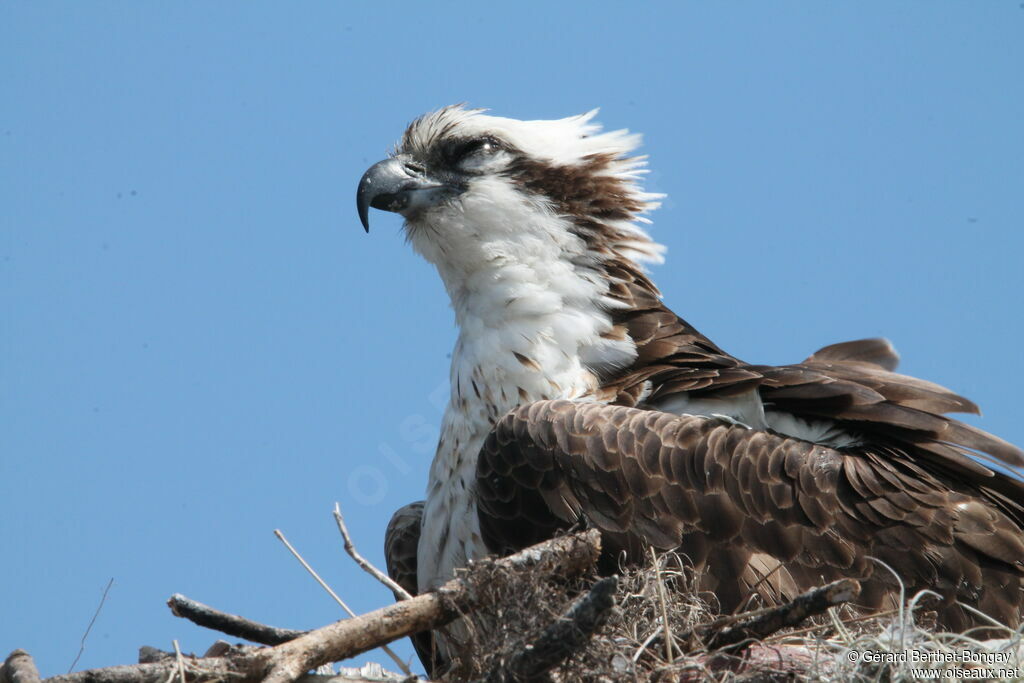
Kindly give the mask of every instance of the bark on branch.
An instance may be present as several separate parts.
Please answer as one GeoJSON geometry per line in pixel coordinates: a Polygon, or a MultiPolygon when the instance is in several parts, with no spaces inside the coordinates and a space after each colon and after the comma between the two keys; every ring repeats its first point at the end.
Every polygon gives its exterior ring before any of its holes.
{"type": "Polygon", "coordinates": [[[239,616],[222,612],[202,603],[190,599],[180,594],[173,594],[167,603],[174,615],[186,619],[200,626],[221,632],[225,634],[265,645],[278,645],[303,635],[306,631],[279,628],[262,624],[239,616]]]}
{"type": "MultiPolygon", "coordinates": [[[[486,571],[476,573],[471,568],[436,590],[354,618],[343,620],[309,632],[274,647],[246,650],[217,657],[184,657],[184,665],[189,683],[194,683],[214,679],[228,679],[235,683],[290,683],[297,680],[310,670],[324,664],[343,660],[405,636],[444,625],[480,607],[487,606],[494,593],[483,588],[482,581],[492,572],[486,571]]],[[[570,577],[584,572],[595,563],[600,553],[600,534],[595,529],[549,540],[505,558],[485,560],[481,563],[509,570],[539,570],[555,576],[570,577]]],[[[49,678],[45,683],[165,683],[176,669],[176,661],[157,662],[85,671],[49,678]]],[[[18,683],[35,683],[27,680],[18,683]]]]}
{"type": "MultiPolygon", "coordinates": [[[[267,651],[259,664],[266,673],[264,683],[289,683],[310,669],[325,663],[343,660],[382,644],[419,632],[442,626],[483,605],[487,591],[479,590],[471,569],[463,575],[445,584],[436,590],[356,618],[337,622],[267,651]]],[[[542,567],[545,572],[562,576],[572,576],[583,572],[595,563],[600,553],[600,535],[597,529],[548,540],[505,558],[487,561],[503,568],[522,569],[542,567]]]]}
{"type": "MultiPolygon", "coordinates": [[[[161,662],[110,667],[45,678],[45,683],[64,683],[71,681],[82,683],[180,683],[177,662],[172,658],[161,662]]],[[[205,658],[185,657],[185,668],[187,683],[207,681],[225,681],[229,683],[242,683],[259,679],[245,677],[227,657],[205,658]]],[[[396,683],[407,680],[403,676],[374,671],[370,666],[357,669],[345,669],[335,676],[307,674],[297,679],[297,683],[396,683]]]]}
{"type": "Polygon", "coordinates": [[[485,678],[485,683],[506,683],[541,680],[541,676],[565,660],[578,650],[584,647],[592,636],[605,622],[611,609],[615,604],[615,594],[618,587],[618,578],[613,576],[599,580],[583,597],[575,601],[566,613],[548,627],[535,639],[511,658],[506,666],[492,672],[485,678]]]}
{"type": "Polygon", "coordinates": [[[731,618],[733,625],[722,628],[721,620],[714,621],[695,630],[694,634],[703,641],[708,650],[720,649],[746,641],[761,640],[785,627],[797,625],[809,617],[824,612],[830,607],[848,602],[856,598],[860,593],[860,584],[854,579],[842,579],[801,594],[788,603],[776,607],[759,610],[731,618]]]}
{"type": "Polygon", "coordinates": [[[0,668],[0,683],[39,683],[40,677],[33,659],[25,650],[16,649],[9,655],[0,668]]]}

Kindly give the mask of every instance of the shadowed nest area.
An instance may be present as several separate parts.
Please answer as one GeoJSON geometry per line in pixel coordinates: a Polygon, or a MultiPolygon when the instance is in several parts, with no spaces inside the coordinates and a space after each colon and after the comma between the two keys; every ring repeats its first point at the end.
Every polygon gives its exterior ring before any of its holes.
{"type": "MultiPolygon", "coordinates": [[[[614,605],[603,614],[596,632],[581,644],[559,665],[546,673],[554,680],[603,679],[614,680],[635,676],[639,680],[657,680],[670,669],[663,617],[667,614],[671,641],[675,644],[673,659],[678,660],[684,649],[678,638],[692,632],[695,625],[712,621],[715,608],[693,590],[693,571],[670,554],[642,566],[622,567],[615,585],[614,605]]],[[[466,635],[458,641],[446,680],[487,679],[491,672],[510,670],[516,657],[528,651],[544,630],[565,617],[572,605],[599,580],[595,574],[569,580],[554,580],[537,572],[512,571],[496,566],[481,567],[481,590],[490,594],[484,603],[494,605],[465,616],[466,635]]]]}
{"type": "Polygon", "coordinates": [[[935,631],[934,595],[926,592],[909,597],[906,607],[866,615],[839,598],[832,607],[791,605],[767,610],[752,603],[736,614],[720,615],[713,594],[697,592],[695,571],[676,554],[652,555],[646,564],[623,566],[614,579],[614,603],[599,617],[593,634],[576,633],[577,640],[568,644],[563,632],[560,642],[565,647],[558,664],[540,672],[523,666],[543,658],[533,656],[554,624],[566,624],[573,609],[601,579],[595,573],[571,579],[554,579],[540,571],[515,571],[492,565],[474,567],[474,581],[490,606],[465,615],[459,638],[445,631],[455,641],[451,666],[438,680],[455,681],[773,681],[810,680],[835,681],[917,680],[926,668],[941,676],[996,678],[1020,676],[1022,671],[1022,632],[993,625],[982,641],[970,635],[935,631]],[[776,613],[757,623],[766,612],[776,613]]]}

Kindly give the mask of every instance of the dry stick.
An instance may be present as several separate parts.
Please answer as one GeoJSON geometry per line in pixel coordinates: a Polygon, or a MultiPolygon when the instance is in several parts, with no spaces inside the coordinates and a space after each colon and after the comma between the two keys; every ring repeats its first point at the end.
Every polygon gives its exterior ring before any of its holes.
{"type": "MultiPolygon", "coordinates": [[[[855,616],[847,619],[840,619],[838,622],[845,626],[863,621],[890,616],[899,612],[899,608],[893,608],[877,612],[855,616]]],[[[825,623],[821,624],[817,624],[782,634],[773,634],[770,638],[774,639],[795,637],[816,630],[835,627],[833,623],[825,623]]]]}
{"type": "MultiPolygon", "coordinates": [[[[488,591],[478,589],[471,569],[465,575],[448,582],[436,590],[395,604],[357,618],[336,622],[258,655],[267,673],[263,683],[289,683],[306,671],[327,662],[342,660],[387,642],[418,632],[432,629],[454,620],[494,599],[487,596],[488,591]]],[[[544,571],[561,576],[569,576],[581,573],[594,564],[600,553],[600,533],[594,530],[548,540],[508,557],[486,562],[500,568],[509,569],[542,567],[544,571]]]]}
{"type": "MultiPolygon", "coordinates": [[[[397,599],[406,600],[415,597],[383,572],[382,572],[360,554],[351,538],[340,509],[340,505],[336,501],[334,512],[336,522],[343,539],[344,546],[346,551],[358,565],[373,576],[387,587],[395,594],[397,599]]],[[[443,627],[435,630],[441,634],[448,636],[447,630],[443,627]]]]}
{"type": "Polygon", "coordinates": [[[336,501],[333,513],[339,530],[342,536],[345,550],[359,566],[374,577],[402,599],[411,599],[412,595],[388,576],[373,565],[358,552],[350,536],[338,503],[336,501]]]}
{"type": "MultiPolygon", "coordinates": [[[[699,624],[693,628],[682,633],[679,638],[683,640],[698,637],[702,638],[709,634],[723,630],[727,626],[738,622],[751,620],[779,609],[784,606],[768,606],[742,612],[723,615],[715,618],[708,622],[699,624]]],[[[816,588],[811,591],[821,590],[821,588],[816,588]]]]}
{"type": "Polygon", "coordinates": [[[661,578],[660,564],[653,546],[650,549],[655,571],[655,580],[660,603],[667,661],[669,665],[673,664],[673,640],[668,616],[667,603],[667,598],[664,585],[661,578]]]}
{"type": "Polygon", "coordinates": [[[0,669],[0,683],[40,683],[40,675],[32,657],[24,650],[15,648],[6,659],[0,669]]]}
{"type": "MultiPolygon", "coordinates": [[[[163,683],[178,673],[178,665],[173,657],[160,662],[117,666],[76,672],[71,674],[60,675],[45,679],[45,683],[163,683]]],[[[190,681],[220,680],[245,682],[247,679],[239,675],[239,667],[226,657],[197,659],[189,659],[185,666],[190,681]]],[[[256,683],[259,678],[249,678],[250,683],[256,683]]]]}
{"type": "Polygon", "coordinates": [[[612,576],[597,581],[587,594],[575,601],[568,611],[543,631],[531,644],[526,646],[512,657],[507,665],[490,673],[485,679],[486,683],[501,683],[533,680],[555,667],[585,645],[590,638],[605,622],[611,609],[615,604],[615,595],[618,585],[618,577],[612,576]]]}
{"type": "MultiPolygon", "coordinates": [[[[367,560],[359,553],[349,532],[340,509],[340,504],[336,502],[333,513],[337,525],[343,540],[344,547],[348,555],[363,569],[392,591],[397,600],[408,600],[414,596],[367,560]]],[[[448,635],[447,630],[443,627],[436,630],[441,634],[448,635]]],[[[403,666],[403,672],[409,675],[408,669],[403,666]]]]}
{"type": "Polygon", "coordinates": [[[273,533],[286,547],[296,559],[318,583],[343,609],[347,613],[351,616],[356,616],[352,609],[346,604],[306,561],[301,555],[290,543],[279,529],[275,529],[273,533]]]}
{"type": "Polygon", "coordinates": [[[714,633],[707,642],[708,649],[719,649],[748,640],[760,640],[786,627],[798,624],[810,616],[824,612],[830,607],[851,601],[860,594],[860,584],[854,579],[842,579],[803,593],[788,603],[765,611],[760,609],[758,615],[743,622],[714,633]]]}
{"type": "MultiPolygon", "coordinates": [[[[180,675],[178,665],[173,656],[161,662],[117,666],[78,672],[25,683],[163,683],[180,675]]],[[[189,683],[207,682],[212,683],[259,683],[260,679],[240,666],[228,657],[194,658],[184,655],[185,668],[189,683]]],[[[344,669],[338,677],[318,674],[306,674],[297,679],[297,683],[380,683],[385,680],[396,681],[401,679],[384,677],[364,667],[360,669],[344,669]]]]}
{"type": "MultiPolygon", "coordinates": [[[[274,534],[311,575],[351,617],[356,617],[355,613],[330,587],[304,559],[285,537],[281,530],[275,529],[274,534]]],[[[405,675],[412,675],[408,665],[396,653],[386,646],[380,647],[396,664],[405,675]]]]}
{"type": "MultiPolygon", "coordinates": [[[[323,664],[348,658],[410,634],[439,627],[495,600],[494,592],[482,589],[481,584],[491,572],[474,573],[472,568],[436,590],[351,619],[339,621],[272,648],[248,650],[219,657],[185,658],[186,673],[191,681],[229,679],[234,683],[289,683],[298,679],[307,671],[323,664]]],[[[506,558],[485,561],[485,566],[511,571],[543,571],[552,575],[567,578],[584,572],[595,563],[600,553],[600,533],[592,530],[545,541],[506,558]]],[[[162,662],[113,667],[79,672],[47,679],[46,683],[162,683],[177,666],[177,661],[170,659],[162,662]]]]}
{"type": "Polygon", "coordinates": [[[177,671],[180,677],[181,683],[186,683],[184,664],[184,660],[180,649],[178,641],[176,639],[172,640],[176,656],[175,659],[177,666],[177,671]]]}
{"type": "MultiPolygon", "coordinates": [[[[743,613],[726,615],[683,632],[677,636],[677,640],[687,644],[687,652],[706,651],[728,647],[749,639],[761,640],[773,635],[780,629],[797,624],[810,616],[824,612],[830,608],[854,600],[860,594],[860,583],[852,579],[842,579],[805,592],[784,605],[763,608],[743,613]],[[726,625],[744,622],[726,629],[726,625]]],[[[658,646],[660,642],[657,632],[646,641],[632,658],[635,662],[645,649],[652,644],[658,646]]]]}
{"type": "Polygon", "coordinates": [[[240,616],[222,612],[202,603],[190,599],[180,594],[173,594],[167,603],[173,614],[178,617],[184,618],[200,626],[221,632],[225,634],[265,645],[278,645],[303,635],[306,631],[279,628],[259,623],[240,616]]]}
{"type": "Polygon", "coordinates": [[[637,662],[639,658],[647,648],[662,632],[664,628],[660,627],[655,630],[641,643],[639,647],[634,653],[631,659],[633,663],[637,662]]]}

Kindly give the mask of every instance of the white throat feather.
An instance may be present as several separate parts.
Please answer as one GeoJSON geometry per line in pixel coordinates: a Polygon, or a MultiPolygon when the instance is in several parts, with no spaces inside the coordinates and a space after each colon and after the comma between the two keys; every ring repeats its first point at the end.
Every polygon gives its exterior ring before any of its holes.
{"type": "Polygon", "coordinates": [[[411,123],[396,151],[428,166],[454,163],[445,157],[446,146],[486,136],[498,146],[492,153],[461,161],[456,169],[464,186],[457,199],[426,209],[407,221],[407,236],[415,249],[436,266],[450,296],[460,333],[451,361],[451,398],[442,424],[442,437],[432,466],[422,534],[420,588],[434,587],[470,559],[486,554],[477,527],[473,489],[477,451],[495,422],[513,406],[553,397],[593,400],[601,373],[628,366],[637,355],[631,338],[614,332],[610,312],[623,304],[608,293],[615,280],[609,269],[662,261],[663,246],[653,242],[641,225],[644,213],[656,208],[659,196],[643,192],[636,181],[644,171],[645,157],[630,156],[641,136],[622,131],[603,133],[591,121],[596,112],[553,121],[523,121],[487,116],[480,111],[450,106],[411,123]]]}

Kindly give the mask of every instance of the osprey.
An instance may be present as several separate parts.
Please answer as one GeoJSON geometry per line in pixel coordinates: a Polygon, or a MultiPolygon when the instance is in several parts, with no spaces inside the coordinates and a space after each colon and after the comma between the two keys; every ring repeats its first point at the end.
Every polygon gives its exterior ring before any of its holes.
{"type": "Polygon", "coordinates": [[[357,190],[358,213],[367,231],[369,207],[401,213],[411,246],[438,268],[460,328],[451,363],[451,394],[424,501],[398,510],[388,528],[385,547],[390,574],[413,594],[435,588],[472,560],[525,547],[581,522],[601,530],[607,554],[640,560],[645,548],[675,549],[703,573],[700,586],[730,612],[752,597],[774,605],[824,581],[850,576],[864,580],[860,606],[873,610],[899,602],[899,585],[872,557],[894,568],[910,593],[926,587],[942,595],[937,617],[946,628],[961,629],[980,623],[966,604],[1016,628],[1024,602],[1024,482],[987,465],[1024,465],[1022,450],[990,434],[944,416],[950,412],[979,412],[973,403],[936,384],[894,373],[898,358],[888,341],[873,338],[827,346],[800,363],[782,366],[752,365],[730,355],[666,307],[641,264],[660,261],[663,250],[642,227],[660,196],[643,192],[639,184],[646,157],[631,156],[640,138],[626,131],[602,132],[589,114],[551,121],[519,121],[453,105],[426,115],[409,125],[393,155],[366,171],[357,190]]]}

